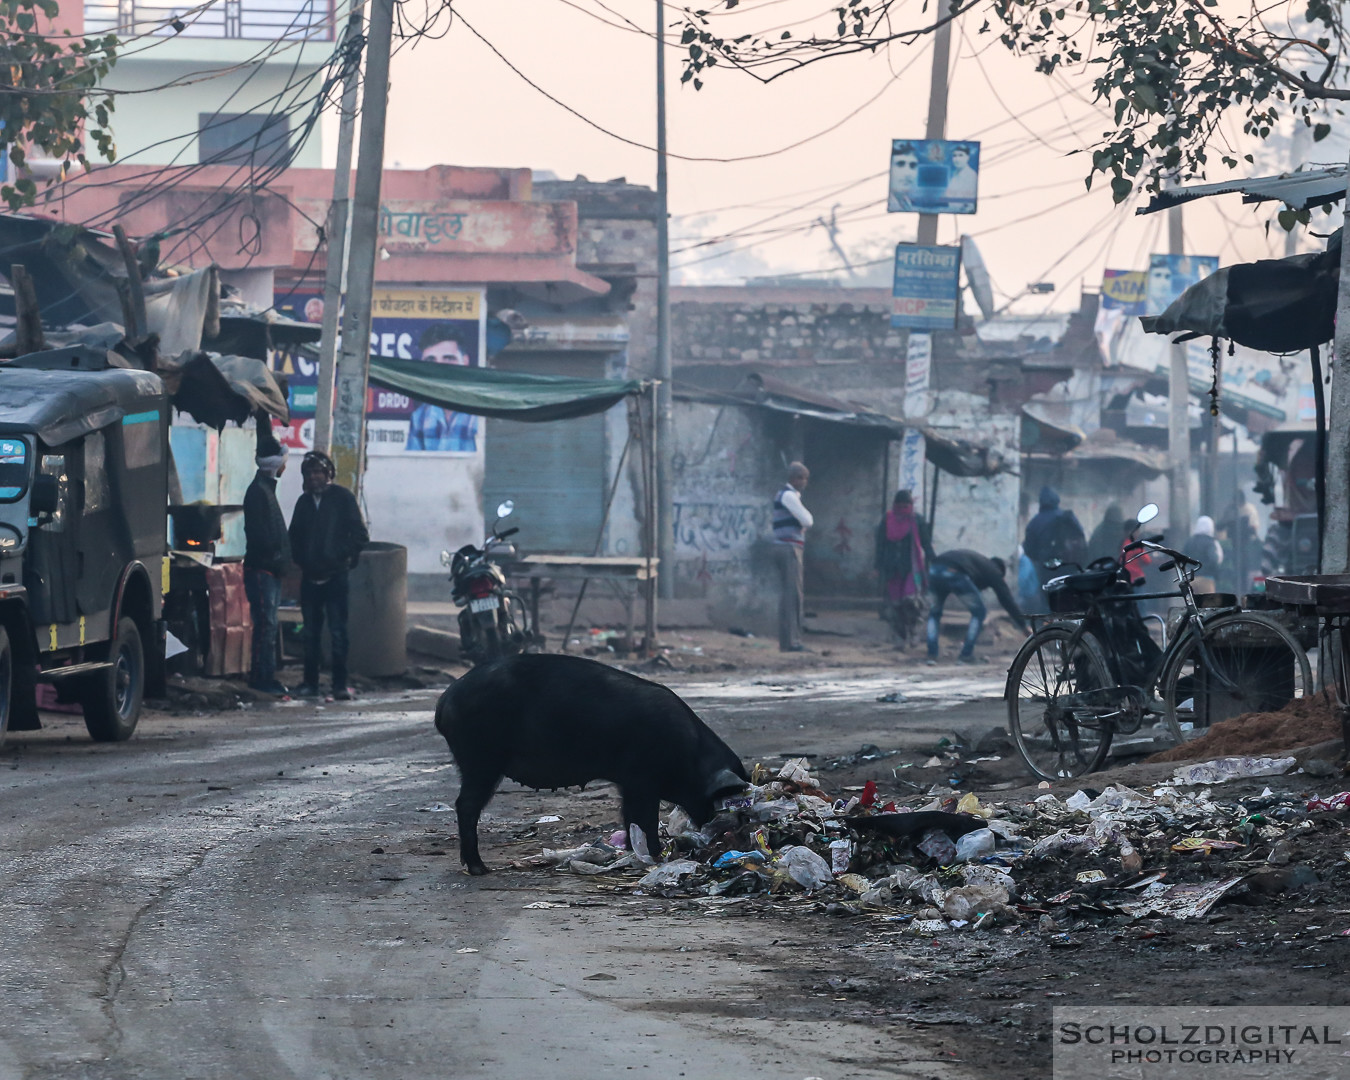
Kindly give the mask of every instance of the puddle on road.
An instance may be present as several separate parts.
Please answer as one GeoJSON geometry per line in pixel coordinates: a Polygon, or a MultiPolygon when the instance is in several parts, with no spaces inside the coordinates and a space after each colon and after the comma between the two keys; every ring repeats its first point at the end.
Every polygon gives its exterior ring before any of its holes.
{"type": "Polygon", "coordinates": [[[921,702],[928,706],[943,706],[1001,697],[1005,686],[1005,676],[992,673],[983,677],[936,677],[917,682],[901,681],[901,677],[891,674],[820,680],[701,683],[684,684],[676,689],[687,701],[752,703],[756,698],[775,707],[786,697],[799,701],[875,701],[882,693],[899,692],[900,701],[880,704],[903,704],[921,702]]]}

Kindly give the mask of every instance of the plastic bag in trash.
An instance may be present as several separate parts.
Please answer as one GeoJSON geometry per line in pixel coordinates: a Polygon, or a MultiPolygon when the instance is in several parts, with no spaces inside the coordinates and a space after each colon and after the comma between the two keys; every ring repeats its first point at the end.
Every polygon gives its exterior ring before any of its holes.
{"type": "Polygon", "coordinates": [[[961,887],[947,891],[943,899],[942,910],[947,919],[973,921],[980,914],[1006,906],[1009,898],[1008,891],[1000,886],[974,885],[961,887]]]}
{"type": "Polygon", "coordinates": [[[761,866],[766,862],[765,855],[760,850],[745,851],[733,850],[725,853],[714,862],[714,868],[724,868],[743,863],[754,863],[761,866]]]}
{"type": "Polygon", "coordinates": [[[694,873],[700,869],[700,864],[692,860],[675,860],[654,867],[638,881],[638,886],[643,887],[663,887],[677,884],[680,879],[694,873]]]}
{"type": "Polygon", "coordinates": [[[651,864],[656,860],[651,856],[647,837],[639,825],[634,823],[629,826],[630,847],[634,856],[643,863],[651,864]]]}
{"type": "Polygon", "coordinates": [[[1350,809],[1350,792],[1341,792],[1324,799],[1315,796],[1306,803],[1306,809],[1311,812],[1318,811],[1336,811],[1350,809]]]}
{"type": "Polygon", "coordinates": [[[1284,774],[1294,767],[1297,760],[1293,757],[1254,757],[1245,756],[1220,758],[1211,761],[1183,766],[1174,771],[1172,784],[1214,784],[1240,778],[1284,774]]]}
{"type": "Polygon", "coordinates": [[[791,879],[808,891],[814,891],[832,882],[833,878],[829,864],[818,854],[803,846],[795,845],[783,848],[776,864],[786,871],[791,879]]]}
{"type": "Polygon", "coordinates": [[[819,783],[809,772],[810,766],[809,762],[804,756],[787,761],[778,772],[778,778],[798,785],[819,788],[819,783]]]}
{"type": "Polygon", "coordinates": [[[1033,859],[1053,855],[1086,855],[1095,852],[1102,844],[1102,840],[1094,835],[1075,834],[1062,829],[1038,841],[1032,848],[1029,854],[1033,859]]]}
{"type": "Polygon", "coordinates": [[[965,834],[956,842],[955,857],[957,862],[966,863],[993,854],[996,848],[996,835],[988,828],[965,834]]]}
{"type": "Polygon", "coordinates": [[[956,845],[945,832],[937,829],[930,829],[925,833],[920,841],[916,846],[919,851],[943,865],[951,864],[955,859],[957,852],[956,845]]]}
{"type": "Polygon", "coordinates": [[[1084,791],[1078,790],[1071,796],[1065,800],[1065,806],[1071,810],[1078,811],[1086,810],[1091,804],[1092,800],[1084,791]]]}
{"type": "Polygon", "coordinates": [[[980,864],[969,864],[961,868],[963,883],[968,886],[990,889],[1001,888],[1010,896],[1015,890],[1015,881],[1007,871],[997,866],[980,864]]]}

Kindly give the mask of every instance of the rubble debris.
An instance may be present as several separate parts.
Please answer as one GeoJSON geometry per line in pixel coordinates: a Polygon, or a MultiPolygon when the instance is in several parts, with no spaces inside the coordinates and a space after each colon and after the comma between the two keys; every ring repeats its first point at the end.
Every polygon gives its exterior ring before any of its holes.
{"type": "Polygon", "coordinates": [[[1248,713],[1214,724],[1200,737],[1174,746],[1147,759],[1151,763],[1205,760],[1221,756],[1260,755],[1314,745],[1341,738],[1342,730],[1339,709],[1328,695],[1324,692],[1293,700],[1279,711],[1266,713],[1248,713]]]}
{"type": "Polygon", "coordinates": [[[1184,766],[1168,782],[1140,790],[1120,784],[1059,795],[1047,790],[1000,803],[936,786],[934,795],[887,796],[872,781],[837,798],[822,786],[816,766],[802,756],[772,768],[756,765],[748,789],[723,800],[715,818],[699,828],[678,808],[668,813],[650,847],[672,861],[654,866],[602,839],[568,850],[545,850],[514,865],[594,876],[646,893],[725,905],[753,897],[814,903],[820,913],[894,921],[908,934],[1034,932],[1051,949],[1079,948],[1087,931],[1113,924],[1119,941],[1165,936],[1167,920],[1212,919],[1215,906],[1239,897],[1243,904],[1277,904],[1326,886],[1331,879],[1307,864],[1303,839],[1311,830],[1344,831],[1345,825],[1330,814],[1350,810],[1350,791],[1322,798],[1270,790],[1226,797],[1212,787],[1237,777],[1280,774],[1293,768],[1293,758],[1237,758],[1184,766]]]}

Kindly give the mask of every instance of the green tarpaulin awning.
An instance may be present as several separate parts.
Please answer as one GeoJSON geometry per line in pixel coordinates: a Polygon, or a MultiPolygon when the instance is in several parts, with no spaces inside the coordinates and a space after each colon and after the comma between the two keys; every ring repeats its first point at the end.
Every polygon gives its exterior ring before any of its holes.
{"type": "Polygon", "coordinates": [[[394,359],[372,356],[370,360],[369,382],[457,412],[518,421],[539,422],[569,419],[602,412],[629,396],[641,393],[642,383],[636,380],[592,379],[502,371],[490,369],[394,359]]]}

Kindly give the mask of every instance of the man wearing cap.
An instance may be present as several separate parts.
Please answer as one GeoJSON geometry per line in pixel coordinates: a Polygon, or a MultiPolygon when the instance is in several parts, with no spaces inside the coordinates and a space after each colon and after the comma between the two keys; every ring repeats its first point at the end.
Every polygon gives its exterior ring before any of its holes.
{"type": "Polygon", "coordinates": [[[786,652],[806,652],[801,640],[802,614],[804,604],[803,559],[805,530],[813,524],[812,516],[802,503],[801,494],[809,480],[809,469],[800,462],[792,462],[788,468],[787,482],[774,498],[772,506],[773,558],[780,580],[779,630],[780,650],[786,652]]]}
{"type": "Polygon", "coordinates": [[[243,499],[246,551],[244,562],[245,588],[250,607],[253,629],[249,687],[265,693],[283,695],[288,691],[276,678],[278,611],[281,579],[292,562],[287,527],[276,496],[277,480],[285,470],[289,450],[278,442],[272,432],[270,418],[262,416],[259,420],[256,457],[257,472],[243,499]]]}
{"type": "Polygon", "coordinates": [[[353,493],[334,482],[336,470],[330,458],[320,451],[310,451],[302,461],[303,490],[293,512],[289,533],[293,559],[302,571],[301,592],[304,652],[304,682],[297,692],[302,696],[318,696],[322,633],[325,619],[329,625],[334,700],[346,701],[353,696],[347,684],[348,630],[348,572],[355,567],[369,536],[353,493]]]}

